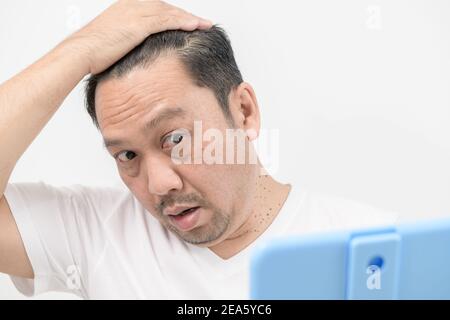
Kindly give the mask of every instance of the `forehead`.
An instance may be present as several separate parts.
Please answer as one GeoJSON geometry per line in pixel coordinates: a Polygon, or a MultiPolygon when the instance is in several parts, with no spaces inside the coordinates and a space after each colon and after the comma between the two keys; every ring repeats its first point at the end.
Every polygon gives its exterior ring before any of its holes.
{"type": "Polygon", "coordinates": [[[180,60],[174,56],[164,56],[151,63],[148,67],[138,67],[120,78],[111,78],[104,81],[100,82],[96,91],[96,110],[97,116],[101,129],[105,128],[113,123],[120,122],[133,115],[142,116],[155,108],[160,108],[165,105],[173,105],[180,104],[190,96],[188,94],[203,88],[196,86],[180,60]]]}
{"type": "Polygon", "coordinates": [[[188,121],[207,120],[212,123],[223,122],[223,116],[213,91],[209,88],[197,86],[179,59],[172,56],[159,58],[147,68],[138,68],[120,78],[107,79],[99,84],[96,93],[96,107],[97,117],[101,132],[105,140],[123,141],[138,136],[142,138],[150,132],[147,128],[157,129],[161,125],[176,118],[182,118],[188,121]]]}

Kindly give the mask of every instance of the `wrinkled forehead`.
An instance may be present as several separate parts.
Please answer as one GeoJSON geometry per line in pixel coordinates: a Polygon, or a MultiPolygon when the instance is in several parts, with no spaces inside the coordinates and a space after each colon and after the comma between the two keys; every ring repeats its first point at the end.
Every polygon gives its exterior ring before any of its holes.
{"type": "Polygon", "coordinates": [[[189,98],[189,93],[192,93],[197,87],[192,79],[179,59],[173,56],[158,59],[147,67],[137,67],[126,74],[118,78],[112,77],[99,83],[96,92],[96,108],[97,118],[101,129],[114,122],[120,121],[127,117],[142,115],[145,112],[150,112],[154,108],[160,108],[164,106],[172,106],[177,107],[184,105],[183,100],[189,98]]]}

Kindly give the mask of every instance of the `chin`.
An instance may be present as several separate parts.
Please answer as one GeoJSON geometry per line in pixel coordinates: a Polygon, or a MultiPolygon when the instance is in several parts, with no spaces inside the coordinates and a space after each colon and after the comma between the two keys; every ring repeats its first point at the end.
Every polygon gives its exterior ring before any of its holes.
{"type": "Polygon", "coordinates": [[[205,248],[209,248],[217,245],[220,243],[224,240],[224,235],[222,235],[218,238],[214,240],[206,242],[196,243],[183,238],[182,236],[178,235],[180,238],[182,240],[190,244],[194,245],[198,247],[205,248]]]}
{"type": "Polygon", "coordinates": [[[224,235],[223,235],[218,238],[212,241],[211,241],[204,243],[198,244],[199,247],[206,248],[210,248],[215,246],[221,243],[225,240],[224,235]]]}
{"type": "Polygon", "coordinates": [[[210,242],[207,243],[193,244],[194,245],[201,248],[208,248],[212,246],[213,246],[215,245],[210,242]]]}

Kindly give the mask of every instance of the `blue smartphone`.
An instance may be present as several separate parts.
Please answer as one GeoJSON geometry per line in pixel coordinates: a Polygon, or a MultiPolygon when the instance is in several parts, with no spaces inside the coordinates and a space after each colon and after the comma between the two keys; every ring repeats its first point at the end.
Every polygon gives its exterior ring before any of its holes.
{"type": "Polygon", "coordinates": [[[250,268],[250,299],[257,299],[420,299],[450,299],[450,218],[445,218],[402,224],[390,227],[328,233],[274,239],[257,247],[252,253],[250,268]]]}

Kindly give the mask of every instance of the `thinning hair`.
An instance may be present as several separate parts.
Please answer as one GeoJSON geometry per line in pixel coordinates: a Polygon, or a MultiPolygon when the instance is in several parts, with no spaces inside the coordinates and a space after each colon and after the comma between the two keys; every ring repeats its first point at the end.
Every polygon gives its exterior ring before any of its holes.
{"type": "Polygon", "coordinates": [[[192,31],[170,30],[150,35],[143,42],[114,64],[104,71],[96,75],[92,75],[86,80],[85,93],[86,108],[97,128],[100,128],[96,114],[95,96],[97,87],[100,82],[112,78],[118,78],[122,77],[138,67],[144,68],[148,66],[164,53],[174,53],[181,61],[196,84],[201,87],[206,87],[212,90],[226,118],[232,122],[229,107],[228,97],[231,90],[243,82],[242,76],[236,62],[230,41],[225,31],[220,27],[215,25],[209,29],[192,31]]]}

